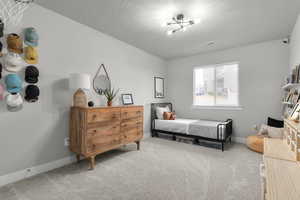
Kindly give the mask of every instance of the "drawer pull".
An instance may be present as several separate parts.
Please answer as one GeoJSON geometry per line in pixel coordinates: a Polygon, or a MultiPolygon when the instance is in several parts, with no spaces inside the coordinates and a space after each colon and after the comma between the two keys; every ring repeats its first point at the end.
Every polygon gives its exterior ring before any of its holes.
{"type": "Polygon", "coordinates": [[[94,119],[96,119],[97,115],[94,114],[92,117],[94,119]]]}
{"type": "Polygon", "coordinates": [[[98,130],[94,130],[94,133],[98,132],[96,131],[98,130]]]}

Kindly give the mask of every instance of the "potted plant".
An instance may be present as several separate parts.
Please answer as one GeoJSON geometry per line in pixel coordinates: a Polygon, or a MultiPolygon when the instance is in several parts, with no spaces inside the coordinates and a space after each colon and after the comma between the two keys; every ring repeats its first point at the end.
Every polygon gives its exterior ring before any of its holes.
{"type": "Polygon", "coordinates": [[[103,93],[107,100],[107,106],[112,106],[113,99],[115,98],[118,93],[119,90],[114,91],[116,90],[110,88],[108,88],[110,89],[107,89],[103,92],[105,93],[103,93]]]}

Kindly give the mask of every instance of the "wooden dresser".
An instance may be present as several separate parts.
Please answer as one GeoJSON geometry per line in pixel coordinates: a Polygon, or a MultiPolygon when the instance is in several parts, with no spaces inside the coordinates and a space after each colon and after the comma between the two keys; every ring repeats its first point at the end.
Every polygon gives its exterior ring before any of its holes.
{"type": "Polygon", "coordinates": [[[143,137],[143,106],[120,106],[118,107],[99,107],[93,108],[71,107],[70,118],[70,130],[69,134],[70,140],[70,150],[77,154],[77,160],[79,161],[81,156],[90,160],[90,168],[94,170],[95,164],[95,156],[99,154],[119,147],[129,143],[136,143],[138,151],[140,146],[140,141],[143,137]]]}
{"type": "Polygon", "coordinates": [[[299,160],[300,146],[300,131],[299,124],[285,119],[284,139],[280,139],[264,138],[264,154],[263,158],[264,162],[261,168],[262,184],[263,182],[262,193],[262,199],[271,200],[300,200],[300,164],[299,160]]]}

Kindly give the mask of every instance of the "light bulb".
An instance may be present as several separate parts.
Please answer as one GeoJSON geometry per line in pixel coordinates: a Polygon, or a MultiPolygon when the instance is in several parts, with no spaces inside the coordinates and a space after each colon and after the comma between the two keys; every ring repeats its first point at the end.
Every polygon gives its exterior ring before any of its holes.
{"type": "Polygon", "coordinates": [[[167,30],[167,35],[172,35],[174,33],[173,30],[169,30],[168,32],[167,30]]]}
{"type": "Polygon", "coordinates": [[[202,21],[200,20],[202,19],[198,18],[193,20],[194,24],[198,24],[202,21]]]}
{"type": "Polygon", "coordinates": [[[187,27],[183,27],[182,30],[184,33],[187,29],[187,27]]]}
{"type": "Polygon", "coordinates": [[[168,25],[168,23],[164,22],[161,24],[161,27],[167,27],[168,25]]]}

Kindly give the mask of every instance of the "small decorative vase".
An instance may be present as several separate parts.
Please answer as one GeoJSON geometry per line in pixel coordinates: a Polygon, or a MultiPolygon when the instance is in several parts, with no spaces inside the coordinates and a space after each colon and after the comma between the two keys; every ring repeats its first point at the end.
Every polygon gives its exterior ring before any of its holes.
{"type": "Polygon", "coordinates": [[[107,101],[107,106],[111,107],[112,105],[112,101],[107,101]]]}

